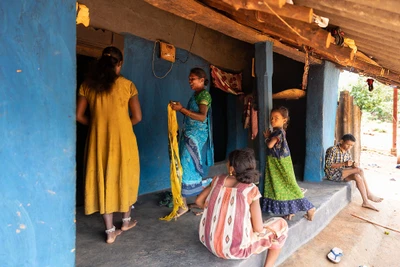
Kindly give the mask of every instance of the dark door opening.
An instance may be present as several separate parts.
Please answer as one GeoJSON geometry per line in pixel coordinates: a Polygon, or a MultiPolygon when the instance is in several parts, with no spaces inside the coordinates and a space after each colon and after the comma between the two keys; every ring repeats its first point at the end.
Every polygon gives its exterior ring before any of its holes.
{"type": "MultiPolygon", "coordinates": [[[[307,97],[296,99],[297,100],[273,99],[273,107],[286,106],[289,110],[290,121],[286,133],[287,140],[291,154],[292,162],[297,180],[303,180],[304,172],[305,155],[306,147],[306,138],[305,134],[306,126],[306,117],[307,97]]],[[[304,64],[293,60],[284,56],[274,53],[273,60],[274,70],[272,82],[273,93],[277,93],[290,88],[302,88],[302,82],[304,70],[304,64]]]]}
{"type": "MultiPolygon", "coordinates": [[[[88,129],[88,126],[77,123],[76,132],[76,178],[77,176],[76,185],[76,206],[83,206],[84,202],[84,182],[85,178],[84,173],[84,169],[85,147],[88,129]]],[[[85,78],[85,76],[88,71],[90,67],[96,59],[92,57],[81,55],[77,55],[77,83],[76,96],[78,97],[79,92],[79,88],[85,78]]]]}
{"type": "Polygon", "coordinates": [[[227,115],[227,93],[226,93],[219,89],[211,86],[210,88],[210,92],[212,99],[212,115],[213,129],[214,153],[214,162],[224,161],[226,157],[227,149],[227,138],[228,134],[227,115]]]}

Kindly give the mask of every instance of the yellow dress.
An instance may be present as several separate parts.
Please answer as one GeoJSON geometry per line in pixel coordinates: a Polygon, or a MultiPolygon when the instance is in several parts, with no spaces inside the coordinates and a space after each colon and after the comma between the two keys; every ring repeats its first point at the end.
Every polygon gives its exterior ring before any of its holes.
{"type": "Polygon", "coordinates": [[[86,145],[85,214],[91,214],[98,211],[102,214],[106,214],[116,212],[127,212],[137,200],[140,173],[139,156],[136,138],[130,119],[128,111],[128,102],[130,98],[138,94],[136,87],[132,82],[122,77],[118,77],[109,93],[97,93],[84,85],[80,86],[79,94],[83,96],[87,99],[90,110],[90,123],[87,142],[86,145]]]}

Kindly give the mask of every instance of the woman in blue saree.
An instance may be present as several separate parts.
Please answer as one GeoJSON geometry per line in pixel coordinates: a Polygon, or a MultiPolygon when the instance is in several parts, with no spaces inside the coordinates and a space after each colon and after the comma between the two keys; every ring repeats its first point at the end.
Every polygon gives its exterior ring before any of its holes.
{"type": "Polygon", "coordinates": [[[211,96],[205,88],[209,82],[204,70],[200,68],[194,68],[190,70],[189,83],[191,88],[194,92],[188,103],[186,108],[182,106],[179,102],[171,102],[171,108],[182,113],[185,116],[183,128],[179,143],[180,159],[183,171],[182,182],[182,195],[185,205],[178,210],[177,218],[189,211],[186,201],[187,197],[198,195],[202,190],[202,178],[204,174],[203,165],[213,166],[213,147],[211,123],[211,96]],[[206,158],[202,157],[204,147],[206,150],[206,158]]]}

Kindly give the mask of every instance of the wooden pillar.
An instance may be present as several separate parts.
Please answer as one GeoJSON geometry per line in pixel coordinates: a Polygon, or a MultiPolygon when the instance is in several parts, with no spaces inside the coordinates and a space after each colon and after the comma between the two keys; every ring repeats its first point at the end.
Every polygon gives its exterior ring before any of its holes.
{"type": "Polygon", "coordinates": [[[392,145],[391,154],[395,156],[397,156],[397,125],[398,117],[397,119],[398,107],[398,91],[397,87],[394,87],[393,92],[393,128],[392,141],[392,145]]]}
{"type": "Polygon", "coordinates": [[[264,187],[266,152],[266,147],[263,134],[262,132],[269,127],[270,123],[269,118],[269,114],[272,107],[272,87],[273,65],[273,43],[268,41],[266,42],[260,42],[255,44],[255,71],[257,79],[258,112],[258,120],[259,131],[258,140],[259,162],[259,167],[261,174],[259,186],[260,192],[263,193],[264,187]]]}

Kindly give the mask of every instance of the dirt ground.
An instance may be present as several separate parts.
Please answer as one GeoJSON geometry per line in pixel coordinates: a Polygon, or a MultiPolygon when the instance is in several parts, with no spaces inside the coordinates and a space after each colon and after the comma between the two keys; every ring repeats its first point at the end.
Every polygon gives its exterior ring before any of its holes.
{"type": "Polygon", "coordinates": [[[331,248],[340,247],[345,252],[338,266],[353,267],[363,266],[374,267],[391,267],[400,266],[400,233],[385,229],[354,217],[350,214],[355,214],[385,226],[400,230],[400,169],[396,168],[397,158],[390,155],[392,135],[391,124],[375,126],[371,124],[362,128],[362,143],[361,166],[364,170],[371,191],[384,198],[383,202],[374,204],[381,212],[376,212],[361,207],[362,200],[358,190],[354,194],[352,202],[337,215],[325,229],[312,240],[301,248],[283,263],[279,267],[306,267],[335,266],[326,257],[331,248]],[[378,126],[387,132],[380,132],[374,131],[378,126]]]}

